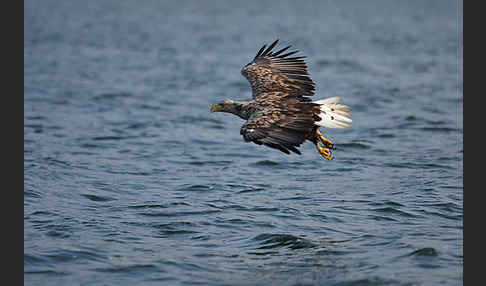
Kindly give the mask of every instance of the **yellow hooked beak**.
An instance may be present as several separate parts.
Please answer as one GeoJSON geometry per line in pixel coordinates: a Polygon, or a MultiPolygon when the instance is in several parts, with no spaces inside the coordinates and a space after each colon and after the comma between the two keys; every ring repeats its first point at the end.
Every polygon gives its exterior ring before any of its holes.
{"type": "Polygon", "coordinates": [[[215,104],[211,106],[210,111],[211,112],[216,112],[222,110],[222,106],[219,104],[215,104]]]}

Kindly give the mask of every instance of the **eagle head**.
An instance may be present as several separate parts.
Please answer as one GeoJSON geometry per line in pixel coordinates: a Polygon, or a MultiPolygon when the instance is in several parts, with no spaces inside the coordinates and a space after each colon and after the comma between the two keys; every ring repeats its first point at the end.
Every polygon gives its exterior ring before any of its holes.
{"type": "Polygon", "coordinates": [[[228,99],[226,99],[216,104],[212,105],[210,111],[213,112],[228,112],[233,113],[236,103],[235,101],[228,99]]]}

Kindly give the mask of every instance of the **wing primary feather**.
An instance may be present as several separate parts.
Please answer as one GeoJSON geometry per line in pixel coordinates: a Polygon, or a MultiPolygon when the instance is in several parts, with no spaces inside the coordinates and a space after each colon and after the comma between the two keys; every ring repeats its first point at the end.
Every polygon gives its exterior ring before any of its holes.
{"type": "Polygon", "coordinates": [[[301,56],[297,57],[293,57],[284,59],[286,60],[290,60],[300,62],[304,62],[303,59],[307,57],[304,56],[301,56]]]}
{"type": "Polygon", "coordinates": [[[266,47],[266,43],[265,46],[264,44],[260,50],[259,50],[254,59],[258,58],[262,53],[266,47]]]}
{"type": "Polygon", "coordinates": [[[296,148],[292,146],[286,146],[288,149],[299,155],[302,155],[300,151],[296,148]]]}
{"type": "Polygon", "coordinates": [[[279,39],[276,40],[265,50],[261,56],[267,56],[275,46],[278,43],[279,39]]]}
{"type": "Polygon", "coordinates": [[[292,55],[300,51],[297,50],[295,51],[294,51],[281,55],[277,57],[280,58],[284,58],[290,55],[292,55]]]}
{"type": "Polygon", "coordinates": [[[253,99],[266,92],[271,92],[280,91],[289,93],[300,98],[313,95],[315,90],[313,82],[309,75],[305,61],[306,56],[293,55],[299,52],[299,50],[290,51],[291,45],[286,46],[283,48],[275,48],[279,42],[279,38],[274,41],[270,45],[264,44],[257,53],[251,65],[249,64],[242,69],[242,73],[248,80],[252,88],[253,99]]]}
{"type": "Polygon", "coordinates": [[[272,53],[272,56],[276,56],[280,54],[285,51],[291,47],[291,45],[288,46],[274,53],[272,53]]]}

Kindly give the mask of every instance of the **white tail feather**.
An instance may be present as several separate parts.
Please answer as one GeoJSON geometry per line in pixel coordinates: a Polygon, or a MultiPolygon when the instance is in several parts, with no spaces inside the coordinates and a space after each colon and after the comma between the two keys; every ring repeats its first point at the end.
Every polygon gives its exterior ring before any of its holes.
{"type": "Polygon", "coordinates": [[[345,111],[349,110],[349,106],[342,104],[338,104],[340,97],[332,97],[321,100],[315,101],[314,103],[320,104],[321,113],[318,115],[321,119],[320,121],[316,121],[315,124],[325,127],[332,128],[344,128],[349,127],[352,120],[349,118],[351,114],[345,111]]]}

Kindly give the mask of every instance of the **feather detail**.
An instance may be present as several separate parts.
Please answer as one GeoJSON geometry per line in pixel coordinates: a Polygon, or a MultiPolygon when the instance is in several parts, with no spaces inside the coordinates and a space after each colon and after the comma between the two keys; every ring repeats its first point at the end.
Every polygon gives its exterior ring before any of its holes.
{"type": "Polygon", "coordinates": [[[349,117],[351,114],[344,111],[349,110],[349,106],[342,104],[338,104],[340,97],[336,96],[313,102],[320,105],[320,109],[321,111],[318,116],[322,119],[314,123],[320,126],[331,128],[345,128],[350,126],[352,121],[349,117]]]}
{"type": "Polygon", "coordinates": [[[268,46],[266,44],[262,46],[251,63],[242,68],[241,72],[243,76],[247,78],[251,86],[253,99],[264,93],[279,91],[299,97],[309,96],[313,96],[315,89],[314,84],[307,70],[307,66],[305,62],[305,56],[297,56],[289,57],[299,52],[297,50],[288,52],[290,45],[283,48],[277,51],[273,51],[279,41],[278,39],[268,46]]]}

